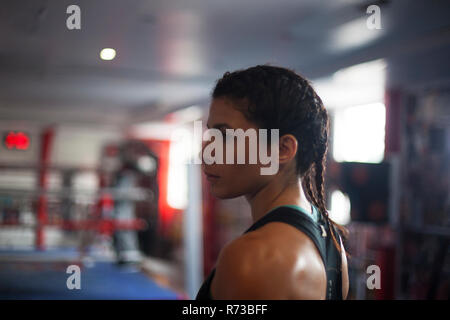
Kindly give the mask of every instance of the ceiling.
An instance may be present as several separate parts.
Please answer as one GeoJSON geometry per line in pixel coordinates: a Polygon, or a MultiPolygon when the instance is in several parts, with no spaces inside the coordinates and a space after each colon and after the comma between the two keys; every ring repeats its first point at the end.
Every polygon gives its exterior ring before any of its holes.
{"type": "Polygon", "coordinates": [[[393,83],[400,84],[413,78],[417,81],[425,71],[429,73],[427,80],[449,76],[450,30],[450,6],[448,1],[441,0],[389,1],[335,0],[231,0],[223,1],[201,0],[121,0],[71,1],[59,0],[2,0],[0,4],[0,120],[61,121],[124,123],[155,119],[173,110],[195,104],[207,104],[209,94],[216,79],[226,71],[262,63],[269,63],[289,67],[313,79],[328,75],[344,67],[380,58],[395,62],[396,67],[392,75],[393,83]],[[382,30],[369,30],[366,26],[368,4],[377,3],[381,9],[382,30]],[[68,30],[66,26],[67,6],[77,4],[81,10],[81,30],[68,30]],[[102,61],[99,57],[100,50],[106,47],[116,48],[117,56],[113,61],[102,61]],[[413,65],[420,65],[416,71],[410,71],[413,65]],[[431,52],[433,57],[432,61],[426,59],[431,52]]]}

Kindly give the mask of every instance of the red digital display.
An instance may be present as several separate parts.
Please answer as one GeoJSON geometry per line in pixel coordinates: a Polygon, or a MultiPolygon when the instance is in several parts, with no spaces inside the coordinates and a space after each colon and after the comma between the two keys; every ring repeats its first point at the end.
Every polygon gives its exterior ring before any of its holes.
{"type": "Polygon", "coordinates": [[[4,141],[4,145],[5,145],[7,149],[14,150],[26,150],[29,148],[30,142],[28,135],[23,132],[17,132],[11,131],[6,134],[5,133],[4,141]]]}

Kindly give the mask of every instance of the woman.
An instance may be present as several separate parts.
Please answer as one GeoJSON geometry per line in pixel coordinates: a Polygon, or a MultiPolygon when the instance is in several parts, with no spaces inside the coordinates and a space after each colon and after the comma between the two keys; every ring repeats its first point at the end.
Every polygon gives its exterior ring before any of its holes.
{"type": "MultiPolygon", "coordinates": [[[[278,154],[279,171],[271,175],[262,175],[260,169],[264,166],[259,162],[255,164],[248,163],[249,148],[246,143],[246,164],[213,163],[208,165],[203,161],[202,169],[209,179],[212,194],[222,199],[244,196],[250,205],[253,223],[244,234],[226,245],[220,253],[215,268],[204,282],[197,295],[198,300],[219,299],[346,299],[349,287],[346,254],[339,233],[346,236],[346,230],[329,219],[324,200],[324,173],[328,139],[329,125],[327,112],[320,99],[306,79],[288,69],[264,65],[260,65],[248,69],[225,73],[214,88],[207,127],[219,129],[226,136],[226,129],[279,129],[278,154]]],[[[209,142],[203,144],[203,152],[207,146],[209,142]]],[[[224,143],[223,155],[228,144],[224,143]]],[[[234,143],[234,155],[238,151],[234,143]]]]}

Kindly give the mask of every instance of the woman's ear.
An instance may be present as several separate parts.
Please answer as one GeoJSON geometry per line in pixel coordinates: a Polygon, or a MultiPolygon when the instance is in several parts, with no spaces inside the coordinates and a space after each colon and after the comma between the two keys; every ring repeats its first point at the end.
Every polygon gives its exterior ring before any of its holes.
{"type": "Polygon", "coordinates": [[[298,146],[298,142],[296,138],[291,134],[286,134],[279,138],[279,160],[280,164],[289,162],[291,159],[295,158],[297,152],[298,146]]]}

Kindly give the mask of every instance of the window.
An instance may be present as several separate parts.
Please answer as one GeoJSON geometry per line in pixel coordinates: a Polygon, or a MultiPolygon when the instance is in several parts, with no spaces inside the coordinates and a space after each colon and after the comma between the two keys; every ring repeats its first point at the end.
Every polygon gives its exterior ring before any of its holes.
{"type": "Polygon", "coordinates": [[[344,108],[335,110],[334,115],[333,138],[333,156],[336,161],[341,162],[352,162],[379,163],[383,161],[385,144],[385,117],[386,111],[383,103],[375,103],[371,104],[344,108]]]}

